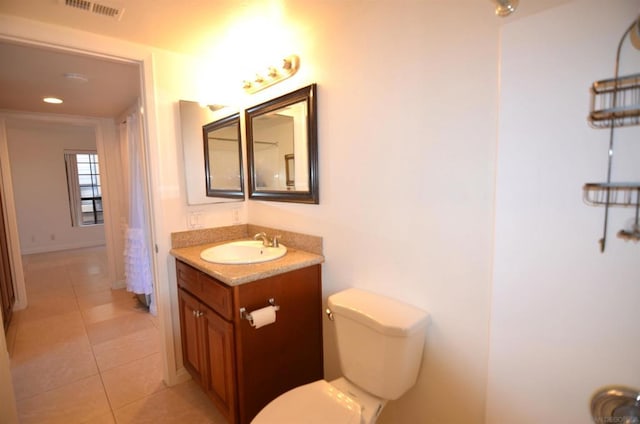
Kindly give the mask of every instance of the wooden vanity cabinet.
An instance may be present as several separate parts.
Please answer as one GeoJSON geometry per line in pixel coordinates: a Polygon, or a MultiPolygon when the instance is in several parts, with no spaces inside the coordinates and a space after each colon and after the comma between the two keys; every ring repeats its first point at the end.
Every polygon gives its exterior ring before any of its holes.
{"type": "Polygon", "coordinates": [[[234,359],[233,324],[221,318],[218,314],[180,287],[178,293],[182,336],[182,347],[184,364],[192,376],[201,386],[215,405],[230,423],[237,422],[236,417],[235,363],[234,359]]]}
{"type": "Polygon", "coordinates": [[[322,309],[320,264],[236,286],[229,286],[177,259],[178,295],[183,357],[185,367],[231,424],[248,424],[264,406],[281,394],[295,387],[323,378],[322,335],[322,309]],[[244,307],[249,312],[267,306],[271,297],[280,308],[276,315],[276,322],[257,329],[251,326],[249,321],[240,317],[240,308],[244,307]]]}
{"type": "Polygon", "coordinates": [[[2,199],[0,196],[0,304],[5,333],[7,331],[12,315],[15,299],[15,294],[13,284],[13,276],[11,271],[11,267],[9,253],[9,247],[7,239],[7,232],[4,223],[4,208],[2,199]]]}

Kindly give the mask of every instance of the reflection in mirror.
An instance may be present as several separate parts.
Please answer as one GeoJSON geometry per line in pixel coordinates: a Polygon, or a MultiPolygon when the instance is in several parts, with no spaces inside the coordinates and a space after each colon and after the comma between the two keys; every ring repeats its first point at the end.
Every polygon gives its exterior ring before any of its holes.
{"type": "Polygon", "coordinates": [[[186,183],[187,204],[192,205],[241,201],[245,198],[208,197],[205,172],[205,162],[203,144],[203,126],[224,116],[234,112],[209,105],[203,106],[196,102],[192,101],[180,100],[179,104],[181,133],[184,158],[184,168],[186,183]]]}
{"type": "Polygon", "coordinates": [[[247,147],[249,168],[250,198],[255,199],[319,204],[318,187],[318,164],[316,108],[316,85],[314,84],[246,110],[247,147]]]}
{"type": "Polygon", "coordinates": [[[239,113],[213,122],[202,127],[204,145],[205,167],[205,175],[207,196],[213,197],[244,198],[241,148],[240,137],[240,124],[239,113]]]}

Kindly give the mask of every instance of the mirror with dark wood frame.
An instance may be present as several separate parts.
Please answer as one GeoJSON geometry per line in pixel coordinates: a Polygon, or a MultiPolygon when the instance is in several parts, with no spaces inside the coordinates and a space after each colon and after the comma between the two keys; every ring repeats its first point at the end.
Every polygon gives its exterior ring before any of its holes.
{"type": "Polygon", "coordinates": [[[239,112],[227,117],[207,124],[202,127],[204,146],[206,194],[209,197],[244,198],[244,182],[242,161],[240,121],[239,112]]]}
{"type": "Polygon", "coordinates": [[[246,139],[249,173],[249,198],[256,200],[265,200],[319,204],[318,169],[317,111],[317,101],[316,84],[305,87],[245,110],[246,139]]]}

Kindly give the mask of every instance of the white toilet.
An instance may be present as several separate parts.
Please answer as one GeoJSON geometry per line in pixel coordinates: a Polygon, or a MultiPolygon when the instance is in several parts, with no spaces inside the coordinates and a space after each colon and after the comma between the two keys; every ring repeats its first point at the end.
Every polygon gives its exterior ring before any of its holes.
{"type": "Polygon", "coordinates": [[[338,352],[344,377],[330,382],[321,380],[289,390],[271,402],[252,420],[252,424],[374,424],[387,401],[397,399],[416,383],[422,356],[428,315],[425,311],[393,299],[362,290],[353,288],[331,295],[328,300],[329,307],[328,314],[335,324],[338,352]]]}

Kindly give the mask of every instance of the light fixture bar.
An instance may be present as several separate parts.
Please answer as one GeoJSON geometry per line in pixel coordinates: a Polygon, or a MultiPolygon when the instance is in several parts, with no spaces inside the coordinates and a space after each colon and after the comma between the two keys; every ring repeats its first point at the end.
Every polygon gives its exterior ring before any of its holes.
{"type": "Polygon", "coordinates": [[[500,17],[504,17],[508,16],[514,12],[518,6],[520,0],[496,0],[497,5],[495,10],[495,14],[500,17]]]}
{"type": "Polygon", "coordinates": [[[279,67],[273,66],[269,67],[264,75],[260,74],[256,74],[255,78],[251,81],[247,80],[243,80],[243,88],[247,93],[252,94],[280,82],[294,75],[298,71],[300,63],[299,57],[296,55],[290,55],[283,59],[282,63],[279,67]]]}

